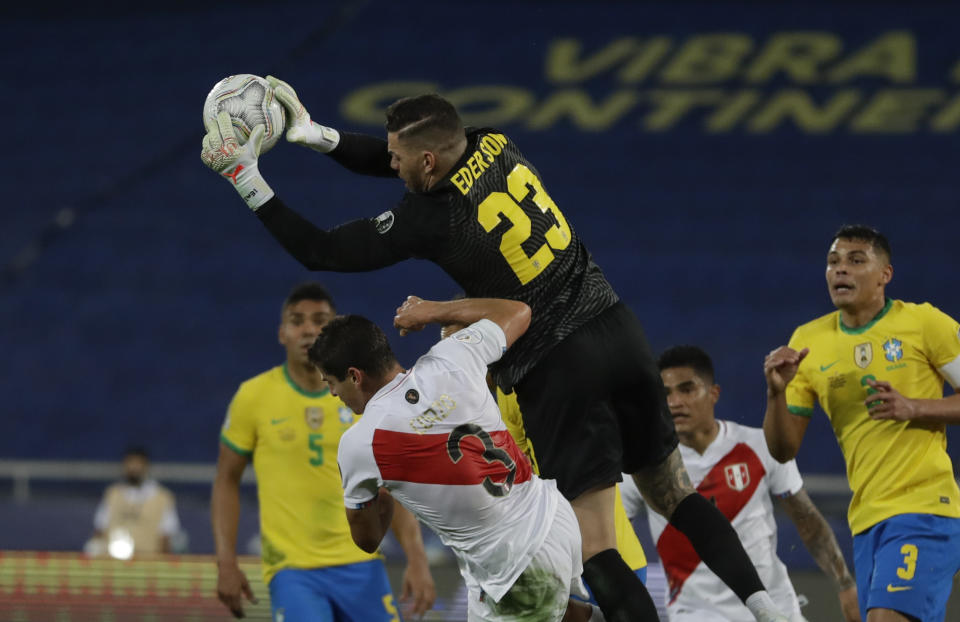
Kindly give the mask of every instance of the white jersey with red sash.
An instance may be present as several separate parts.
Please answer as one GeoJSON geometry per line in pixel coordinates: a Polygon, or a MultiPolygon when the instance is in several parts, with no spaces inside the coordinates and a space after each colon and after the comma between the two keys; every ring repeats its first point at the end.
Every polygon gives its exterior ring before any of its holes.
{"type": "MultiPolygon", "coordinates": [[[[770,455],[761,429],[718,420],[719,434],[702,455],[683,445],[679,446],[682,458],[693,484],[702,495],[715,504],[731,522],[774,602],[792,620],[800,619],[799,605],[785,566],[776,555],[777,531],[770,495],[791,496],[802,488],[802,481],[795,462],[779,463],[770,455]]],[[[735,595],[701,560],[686,537],[656,512],[648,512],[650,528],[669,583],[668,614],[672,622],[691,619],[706,620],[753,621],[754,617],[735,595]]],[[[621,492],[631,515],[631,498],[639,497],[633,482],[626,478],[621,492]]]]}
{"type": "Polygon", "coordinates": [[[501,356],[507,346],[500,326],[484,319],[439,342],[408,371],[396,377],[373,396],[361,418],[341,439],[338,456],[343,481],[345,506],[358,509],[378,495],[378,486],[386,487],[394,498],[432,529],[456,555],[464,578],[498,602],[536,554],[551,526],[557,505],[562,499],[553,481],[538,479],[525,455],[518,449],[501,418],[494,397],[486,383],[487,366],[501,356]]]}

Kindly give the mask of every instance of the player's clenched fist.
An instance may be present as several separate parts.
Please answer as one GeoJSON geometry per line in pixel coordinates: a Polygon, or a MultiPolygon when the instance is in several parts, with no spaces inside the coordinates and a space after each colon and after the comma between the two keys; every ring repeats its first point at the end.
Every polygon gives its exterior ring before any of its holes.
{"type": "Polygon", "coordinates": [[[801,361],[809,354],[809,348],[805,348],[799,352],[787,346],[782,346],[768,353],[764,361],[764,372],[768,387],[768,393],[775,394],[782,393],[790,381],[795,377],[801,361]]]}
{"type": "Polygon", "coordinates": [[[408,296],[402,305],[397,308],[394,320],[394,326],[399,329],[401,337],[411,332],[418,331],[434,319],[430,309],[431,303],[416,296],[408,296]]]}

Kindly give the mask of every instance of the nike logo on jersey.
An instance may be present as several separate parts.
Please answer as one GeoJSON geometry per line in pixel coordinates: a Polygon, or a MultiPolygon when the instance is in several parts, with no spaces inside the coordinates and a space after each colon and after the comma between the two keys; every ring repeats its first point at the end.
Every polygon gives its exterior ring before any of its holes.
{"type": "Polygon", "coordinates": [[[898,592],[912,589],[912,586],[893,586],[892,584],[888,584],[886,590],[889,592],[898,592]]]}
{"type": "Polygon", "coordinates": [[[276,425],[288,420],[291,417],[283,417],[285,418],[275,419],[271,419],[271,423],[272,425],[276,425]]]}
{"type": "Polygon", "coordinates": [[[838,362],[840,361],[838,360],[835,361],[825,366],[823,365],[820,366],[820,371],[823,372],[827,370],[838,362]]]}

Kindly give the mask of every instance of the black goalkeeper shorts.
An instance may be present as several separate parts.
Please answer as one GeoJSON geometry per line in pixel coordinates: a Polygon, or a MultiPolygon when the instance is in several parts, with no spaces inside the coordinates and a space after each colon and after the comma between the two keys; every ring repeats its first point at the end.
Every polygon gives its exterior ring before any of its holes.
{"type": "Polygon", "coordinates": [[[677,447],[678,440],[667,404],[659,371],[639,321],[626,305],[619,302],[579,328],[552,349],[515,387],[527,437],[532,443],[542,477],[556,480],[562,495],[571,500],[595,486],[621,481],[621,472],[634,473],[642,468],[659,464],[677,447]]]}

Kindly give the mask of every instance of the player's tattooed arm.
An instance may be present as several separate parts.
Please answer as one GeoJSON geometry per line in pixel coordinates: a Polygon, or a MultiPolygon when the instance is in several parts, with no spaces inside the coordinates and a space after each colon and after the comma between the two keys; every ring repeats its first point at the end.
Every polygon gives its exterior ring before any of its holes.
{"type": "Polygon", "coordinates": [[[848,622],[861,622],[857,598],[856,582],[849,571],[833,531],[823,516],[813,503],[806,491],[802,488],[797,494],[781,499],[784,510],[795,524],[806,547],[822,570],[833,582],[838,592],[838,596],[844,618],[848,622]]]}
{"type": "Polygon", "coordinates": [[[806,547],[825,574],[832,579],[839,591],[855,586],[855,582],[849,571],[833,531],[821,513],[813,503],[805,489],[801,489],[797,494],[781,499],[783,508],[796,526],[800,536],[806,547]]]}
{"type": "Polygon", "coordinates": [[[648,506],[658,513],[669,518],[682,500],[695,491],[680,455],[679,449],[675,449],[658,465],[644,469],[634,474],[634,480],[648,506]]]}

